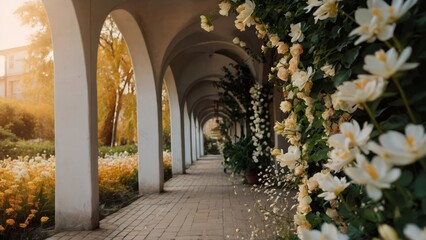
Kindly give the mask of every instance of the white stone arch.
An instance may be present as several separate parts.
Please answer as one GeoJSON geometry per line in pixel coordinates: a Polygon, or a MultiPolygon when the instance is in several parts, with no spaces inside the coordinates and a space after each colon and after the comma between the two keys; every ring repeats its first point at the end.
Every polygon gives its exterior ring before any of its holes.
{"type": "Polygon", "coordinates": [[[184,139],[185,162],[185,166],[190,166],[192,163],[193,162],[192,157],[192,148],[191,144],[192,140],[191,127],[190,112],[189,114],[187,103],[184,103],[183,115],[184,131],[184,139]]]}
{"type": "Polygon", "coordinates": [[[102,25],[90,19],[90,11],[77,11],[77,9],[90,9],[90,2],[81,2],[77,3],[71,0],[58,1],[54,0],[43,0],[51,28],[55,63],[54,67],[55,75],[55,135],[56,169],[55,206],[55,228],[59,230],[72,229],[87,230],[97,228],[99,224],[98,165],[97,160],[98,151],[97,140],[97,105],[96,82],[96,59],[99,31],[102,25]]]}
{"type": "Polygon", "coordinates": [[[185,168],[184,134],[184,122],[182,110],[178,93],[173,73],[170,67],[168,67],[165,73],[164,77],[164,81],[168,92],[170,107],[171,136],[172,166],[172,170],[173,174],[181,174],[185,173],[185,168]]]}
{"type": "Polygon", "coordinates": [[[156,83],[149,53],[140,26],[130,12],[118,8],[110,13],[124,37],[126,41],[131,57],[135,75],[137,107],[138,135],[138,160],[139,164],[138,169],[139,193],[157,193],[163,191],[164,180],[162,148],[161,121],[161,87],[156,83]]]}

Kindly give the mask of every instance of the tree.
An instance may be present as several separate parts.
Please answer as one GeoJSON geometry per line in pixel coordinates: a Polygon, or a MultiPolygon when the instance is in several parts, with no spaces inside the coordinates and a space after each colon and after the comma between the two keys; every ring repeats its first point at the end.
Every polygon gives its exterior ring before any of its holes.
{"type": "MultiPolygon", "coordinates": [[[[22,79],[24,95],[28,100],[53,106],[54,97],[53,52],[51,37],[51,31],[48,22],[47,14],[41,1],[28,1],[14,12],[20,17],[22,25],[27,25],[37,30],[31,37],[31,42],[28,48],[28,56],[26,60],[27,74],[22,79]]],[[[52,116],[53,114],[53,107],[52,109],[52,116]]]]}
{"type": "Polygon", "coordinates": [[[162,90],[162,116],[163,144],[163,148],[167,150],[171,150],[171,133],[170,112],[170,104],[167,90],[166,86],[163,81],[162,90]]]}
{"type": "MultiPolygon", "coordinates": [[[[100,130],[98,136],[101,144],[114,146],[117,139],[117,128],[123,104],[124,99],[132,101],[132,95],[135,99],[135,93],[134,74],[126,43],[122,35],[112,17],[108,16],[105,21],[101,31],[98,50],[98,67],[97,76],[98,82],[97,86],[98,90],[98,126],[100,130]],[[129,96],[124,98],[125,94],[129,96]]],[[[121,116],[122,121],[129,121],[134,122],[133,119],[128,119],[121,116]]]]}
{"type": "Polygon", "coordinates": [[[15,14],[19,16],[22,25],[27,25],[37,30],[31,35],[31,39],[28,48],[28,55],[26,59],[26,72],[21,82],[25,100],[36,104],[32,104],[31,111],[35,113],[36,119],[36,131],[33,137],[53,140],[54,136],[54,110],[53,106],[54,100],[54,88],[53,51],[51,39],[51,31],[48,22],[47,14],[41,1],[28,1],[16,10],[15,14]]]}

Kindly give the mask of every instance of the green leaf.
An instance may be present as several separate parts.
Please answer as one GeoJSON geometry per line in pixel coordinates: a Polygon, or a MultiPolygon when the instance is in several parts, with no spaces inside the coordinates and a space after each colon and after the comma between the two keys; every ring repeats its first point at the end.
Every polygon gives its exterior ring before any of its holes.
{"type": "Polygon", "coordinates": [[[415,181],[414,186],[414,193],[416,197],[420,197],[421,198],[426,197],[426,173],[424,172],[420,174],[415,181]]]}
{"type": "Polygon", "coordinates": [[[426,91],[422,91],[418,93],[413,95],[410,99],[409,97],[409,101],[410,103],[414,103],[416,102],[424,99],[425,97],[426,99],[426,91]]]}
{"type": "Polygon", "coordinates": [[[346,50],[342,63],[346,68],[349,68],[359,55],[359,51],[361,47],[357,47],[350,49],[347,52],[346,50]]]}
{"type": "Polygon", "coordinates": [[[378,219],[375,212],[371,209],[362,209],[361,211],[360,209],[360,214],[362,217],[363,218],[369,221],[376,223],[378,222],[378,219]]]}
{"type": "Polygon", "coordinates": [[[348,229],[347,234],[350,238],[351,239],[362,239],[363,233],[364,232],[360,229],[362,228],[359,223],[355,222],[351,222],[353,223],[348,226],[348,229]]]}
{"type": "Polygon", "coordinates": [[[333,80],[336,87],[340,85],[345,81],[349,80],[350,77],[352,73],[351,69],[344,69],[344,68],[338,72],[335,76],[333,80]]]}
{"type": "Polygon", "coordinates": [[[423,214],[426,214],[426,198],[422,199],[422,210],[423,214]]]}
{"type": "Polygon", "coordinates": [[[412,181],[413,180],[413,176],[412,172],[408,170],[404,170],[401,175],[397,182],[401,187],[405,187],[409,185],[412,181]]]}

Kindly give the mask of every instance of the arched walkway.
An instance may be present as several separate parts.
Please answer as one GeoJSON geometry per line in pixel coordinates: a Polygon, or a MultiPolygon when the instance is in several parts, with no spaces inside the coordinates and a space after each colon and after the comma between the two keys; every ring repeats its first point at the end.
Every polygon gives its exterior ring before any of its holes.
{"type": "Polygon", "coordinates": [[[137,240],[150,239],[247,239],[251,232],[249,219],[252,214],[247,209],[252,207],[254,203],[254,197],[250,194],[243,194],[250,187],[241,184],[239,180],[232,178],[223,172],[222,159],[218,156],[211,155],[202,157],[187,170],[187,174],[174,177],[164,185],[165,193],[145,195],[128,206],[107,217],[100,222],[100,229],[93,231],[84,231],[62,232],[50,238],[51,240],[72,239],[76,240],[85,239],[133,239],[137,240]]]}

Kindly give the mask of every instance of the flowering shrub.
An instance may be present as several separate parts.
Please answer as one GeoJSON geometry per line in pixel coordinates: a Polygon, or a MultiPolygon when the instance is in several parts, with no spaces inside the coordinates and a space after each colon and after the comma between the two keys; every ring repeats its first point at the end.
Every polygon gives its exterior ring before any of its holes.
{"type": "MultiPolygon", "coordinates": [[[[5,239],[15,239],[25,235],[31,230],[41,225],[52,225],[54,221],[55,177],[55,157],[46,158],[46,154],[32,158],[26,157],[13,160],[9,158],[0,161],[0,238],[5,239]]],[[[125,152],[111,155],[107,155],[103,158],[99,158],[98,164],[99,168],[99,185],[100,203],[103,208],[120,205],[123,201],[127,201],[132,197],[137,196],[138,186],[137,168],[138,166],[137,155],[130,155],[125,152]]],[[[171,154],[164,152],[164,159],[165,169],[171,170],[171,154]]]]}
{"type": "Polygon", "coordinates": [[[269,112],[268,108],[271,97],[270,90],[267,85],[263,86],[257,83],[250,89],[251,99],[252,97],[251,105],[253,112],[253,116],[250,117],[250,129],[252,133],[252,138],[251,138],[254,149],[251,156],[253,161],[259,166],[263,168],[267,167],[270,163],[271,159],[270,151],[270,129],[269,112]]]}
{"type": "Polygon", "coordinates": [[[274,129],[291,143],[288,149],[278,149],[273,152],[277,161],[295,176],[295,183],[299,184],[294,221],[296,225],[295,237],[302,239],[370,239],[376,237],[384,239],[425,239],[426,219],[426,149],[426,137],[424,129],[426,110],[422,102],[426,96],[426,84],[419,69],[424,69],[426,57],[426,22],[425,1],[421,0],[374,0],[360,1],[338,0],[301,0],[278,1],[223,0],[219,5],[221,15],[227,16],[231,12],[236,14],[235,27],[242,31],[251,26],[255,27],[259,38],[265,39],[262,51],[277,51],[269,78],[282,89],[285,97],[280,109],[289,115],[283,120],[276,123],[274,129]]]}
{"type": "Polygon", "coordinates": [[[48,219],[53,216],[54,206],[54,188],[55,184],[54,159],[39,156],[31,159],[25,158],[21,158],[16,160],[6,159],[0,162],[0,236],[7,239],[12,236],[16,232],[23,232],[27,229],[49,221],[48,219]]]}

